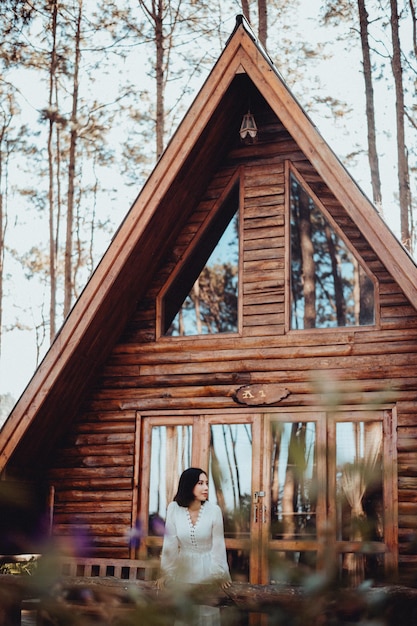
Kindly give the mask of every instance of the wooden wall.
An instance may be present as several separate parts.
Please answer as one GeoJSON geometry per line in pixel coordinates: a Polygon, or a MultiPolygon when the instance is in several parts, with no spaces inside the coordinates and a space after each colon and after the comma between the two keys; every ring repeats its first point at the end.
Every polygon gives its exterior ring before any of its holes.
{"type": "Polygon", "coordinates": [[[50,472],[50,480],[55,486],[54,522],[56,535],[71,535],[76,530],[81,540],[94,538],[94,555],[125,558],[130,556],[127,538],[135,509],[137,470],[134,464],[136,410],[235,408],[231,392],[244,383],[280,382],[292,392],[280,405],[290,407],[315,407],[318,401],[311,382],[311,372],[322,372],[327,379],[335,378],[342,404],[361,406],[389,401],[396,406],[398,418],[398,464],[400,569],[403,581],[417,581],[417,425],[416,402],[417,360],[417,315],[371,247],[278,120],[266,110],[257,119],[260,130],[259,142],[248,146],[237,144],[232,147],[179,236],[173,250],[167,251],[165,264],[161,266],[145,299],[141,301],[107,363],[85,409],[59,449],[50,472]],[[379,301],[379,328],[349,328],[286,333],[285,310],[285,163],[288,159],[294,165],[364,260],[378,281],[379,301]],[[242,332],[240,336],[169,338],[157,339],[156,302],[158,294],[221,193],[239,169],[243,184],[242,332]]]}

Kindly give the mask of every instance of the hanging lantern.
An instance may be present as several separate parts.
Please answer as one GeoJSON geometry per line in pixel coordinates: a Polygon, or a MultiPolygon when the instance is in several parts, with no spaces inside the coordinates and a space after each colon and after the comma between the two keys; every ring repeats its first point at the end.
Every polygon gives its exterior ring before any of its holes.
{"type": "Polygon", "coordinates": [[[243,117],[242,123],[240,129],[240,136],[242,140],[246,140],[248,138],[253,141],[256,138],[258,130],[256,124],[255,119],[252,113],[248,109],[248,112],[243,117]]]}

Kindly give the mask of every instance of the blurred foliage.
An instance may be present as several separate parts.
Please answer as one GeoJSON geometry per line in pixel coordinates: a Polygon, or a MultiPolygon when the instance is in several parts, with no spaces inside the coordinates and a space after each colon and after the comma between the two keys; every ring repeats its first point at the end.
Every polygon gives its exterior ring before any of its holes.
{"type": "MultiPolygon", "coordinates": [[[[327,569],[321,572],[299,571],[296,576],[284,558],[271,563],[277,583],[273,585],[251,585],[247,583],[235,583],[224,593],[216,585],[184,586],[173,584],[159,593],[151,581],[135,581],[111,579],[67,578],[59,576],[57,567],[59,555],[52,551],[37,561],[33,558],[25,563],[14,563],[0,570],[2,574],[30,574],[30,576],[18,576],[20,597],[10,588],[10,597],[16,605],[22,597],[37,598],[37,623],[43,626],[90,626],[90,624],[116,626],[204,626],[215,624],[219,626],[253,626],[257,624],[264,626],[347,626],[352,623],[361,626],[411,626],[417,623],[417,590],[387,585],[377,587],[369,580],[354,588],[342,584],[330,556],[327,569]]],[[[29,610],[23,613],[22,625],[36,624],[34,613],[29,610]]],[[[7,585],[3,585],[0,576],[0,594],[3,608],[9,603],[5,599],[7,585]]],[[[31,600],[26,606],[32,610],[36,607],[31,600]]],[[[16,623],[0,619],[1,624],[16,623]]]]}
{"type": "Polygon", "coordinates": [[[28,575],[32,576],[36,572],[37,564],[37,558],[34,556],[25,561],[16,561],[0,563],[0,574],[17,575],[28,575]]]}

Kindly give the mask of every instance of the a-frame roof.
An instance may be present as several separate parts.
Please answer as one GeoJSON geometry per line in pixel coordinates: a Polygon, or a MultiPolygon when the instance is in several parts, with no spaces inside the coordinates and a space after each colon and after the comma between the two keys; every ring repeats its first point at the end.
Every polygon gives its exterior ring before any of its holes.
{"type": "Polygon", "coordinates": [[[192,207],[208,184],[215,164],[227,150],[238,131],[242,116],[246,111],[248,89],[255,89],[263,97],[347,212],[403,291],[413,306],[417,308],[417,267],[321,136],[285,84],[267,54],[256,41],[243,18],[239,17],[234,31],[225,48],[182,122],[117,232],[111,244],[29,384],[0,432],[0,472],[9,465],[31,467],[36,459],[39,463],[40,453],[45,458],[76,412],[101,365],[109,354],[139,301],[144,294],[158,265],[167,253],[175,235],[179,217],[186,207],[192,207]]]}

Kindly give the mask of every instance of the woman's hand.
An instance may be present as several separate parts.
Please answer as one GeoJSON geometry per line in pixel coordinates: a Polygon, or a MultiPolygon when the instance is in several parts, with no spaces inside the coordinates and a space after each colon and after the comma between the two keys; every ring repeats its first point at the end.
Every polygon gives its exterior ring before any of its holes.
{"type": "Polygon", "coordinates": [[[222,590],[225,590],[231,587],[232,583],[231,581],[225,580],[221,582],[220,586],[222,590]]]}
{"type": "Polygon", "coordinates": [[[155,585],[158,591],[159,590],[163,590],[165,587],[166,582],[166,578],[164,577],[160,577],[155,581],[155,585]]]}

